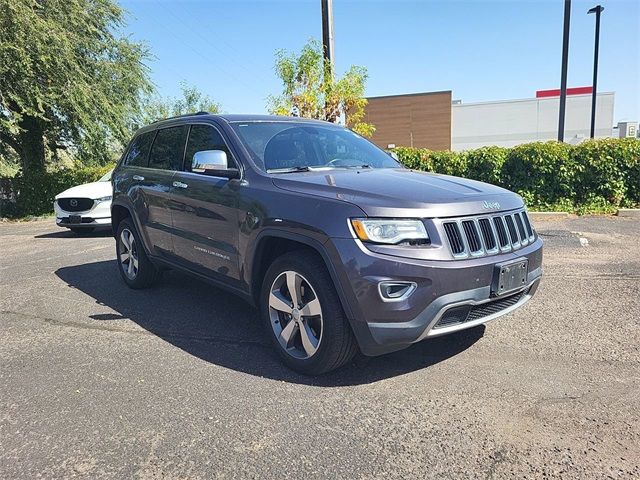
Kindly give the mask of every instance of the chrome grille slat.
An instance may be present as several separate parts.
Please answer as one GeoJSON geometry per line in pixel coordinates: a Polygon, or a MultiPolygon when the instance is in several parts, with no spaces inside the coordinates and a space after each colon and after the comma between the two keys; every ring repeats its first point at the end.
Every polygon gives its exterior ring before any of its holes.
{"type": "Polygon", "coordinates": [[[515,249],[520,247],[520,242],[512,215],[508,214],[503,217],[505,221],[507,227],[507,231],[511,240],[512,247],[515,249]]]}
{"type": "Polygon", "coordinates": [[[486,218],[480,218],[478,222],[484,243],[485,249],[488,253],[497,249],[497,244],[496,240],[491,224],[490,220],[486,218]]]}
{"type": "Polygon", "coordinates": [[[482,245],[475,224],[474,220],[466,220],[462,222],[462,224],[464,233],[466,237],[469,250],[472,254],[482,252],[482,245]]]}
{"type": "Polygon", "coordinates": [[[493,222],[497,232],[500,245],[501,248],[506,250],[510,249],[510,243],[503,218],[499,216],[493,218],[493,222]]]}
{"type": "Polygon", "coordinates": [[[445,232],[447,236],[452,253],[456,255],[464,254],[465,250],[464,244],[462,238],[460,231],[456,222],[445,222],[444,225],[445,232]]]}
{"type": "Polygon", "coordinates": [[[443,220],[441,224],[448,242],[450,251],[455,259],[493,255],[517,250],[532,243],[535,239],[535,233],[525,210],[513,211],[515,212],[499,213],[491,215],[482,215],[443,220]]]}
{"type": "Polygon", "coordinates": [[[527,212],[523,211],[522,210],[521,214],[524,221],[527,232],[530,240],[533,240],[534,235],[532,227],[530,222],[528,216],[527,212]]]}
{"type": "Polygon", "coordinates": [[[528,236],[525,230],[524,224],[521,216],[520,213],[515,213],[514,216],[518,233],[520,238],[520,240],[523,245],[528,244],[528,236]]]}

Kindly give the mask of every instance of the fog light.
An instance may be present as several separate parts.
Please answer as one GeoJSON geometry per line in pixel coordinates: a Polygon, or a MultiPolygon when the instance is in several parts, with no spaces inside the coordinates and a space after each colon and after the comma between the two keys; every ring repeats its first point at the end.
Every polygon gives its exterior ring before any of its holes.
{"type": "Polygon", "coordinates": [[[411,295],[412,295],[417,288],[417,284],[414,282],[392,281],[383,281],[378,284],[379,293],[383,301],[390,302],[394,301],[394,302],[406,300],[411,295]]]}

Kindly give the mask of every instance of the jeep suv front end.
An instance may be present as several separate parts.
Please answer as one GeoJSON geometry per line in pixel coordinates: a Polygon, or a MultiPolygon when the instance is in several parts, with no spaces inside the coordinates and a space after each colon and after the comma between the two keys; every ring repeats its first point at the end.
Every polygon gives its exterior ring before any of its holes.
{"type": "Polygon", "coordinates": [[[346,290],[352,292],[353,305],[356,329],[361,332],[361,349],[365,354],[375,355],[400,349],[429,337],[439,336],[480,325],[511,312],[526,303],[535,293],[542,275],[542,241],[534,231],[525,208],[458,217],[422,219],[428,238],[428,248],[422,236],[392,247],[373,242],[361,236],[355,228],[353,239],[331,239],[337,264],[345,266],[343,280],[347,285],[346,290]]]}

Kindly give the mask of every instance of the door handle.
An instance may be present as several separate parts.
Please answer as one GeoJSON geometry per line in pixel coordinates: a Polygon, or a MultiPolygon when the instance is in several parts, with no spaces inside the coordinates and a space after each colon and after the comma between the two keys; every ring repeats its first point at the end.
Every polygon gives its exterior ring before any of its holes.
{"type": "Polygon", "coordinates": [[[134,175],[132,178],[134,179],[132,180],[139,181],[143,181],[146,179],[142,176],[138,175],[134,175]]]}
{"type": "Polygon", "coordinates": [[[181,188],[184,189],[188,187],[189,186],[185,183],[177,181],[174,181],[173,184],[173,186],[177,188],[181,188]]]}

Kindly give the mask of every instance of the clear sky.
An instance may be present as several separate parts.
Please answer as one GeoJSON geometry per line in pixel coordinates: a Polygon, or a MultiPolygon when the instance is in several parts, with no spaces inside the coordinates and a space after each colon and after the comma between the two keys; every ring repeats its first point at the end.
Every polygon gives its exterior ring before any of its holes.
{"type": "MultiPolygon", "coordinates": [[[[530,98],[540,89],[559,88],[563,21],[563,1],[484,1],[334,0],[335,61],[338,72],[344,72],[352,63],[368,68],[367,96],[374,96],[443,90],[453,90],[453,98],[467,102],[530,98]]],[[[223,111],[233,113],[262,113],[266,111],[266,97],[281,92],[281,85],[274,72],[274,52],[280,48],[297,51],[310,37],[321,39],[320,0],[220,0],[180,1],[122,0],[121,4],[129,11],[126,33],[149,46],[154,56],[150,66],[152,79],[162,95],[178,95],[180,80],[194,85],[223,105],[223,111]]],[[[614,120],[640,120],[640,0],[601,0],[605,9],[602,15],[598,90],[616,92],[614,120]]],[[[595,16],[586,13],[597,1],[573,0],[572,7],[568,86],[591,86],[592,78],[595,16]]]]}

